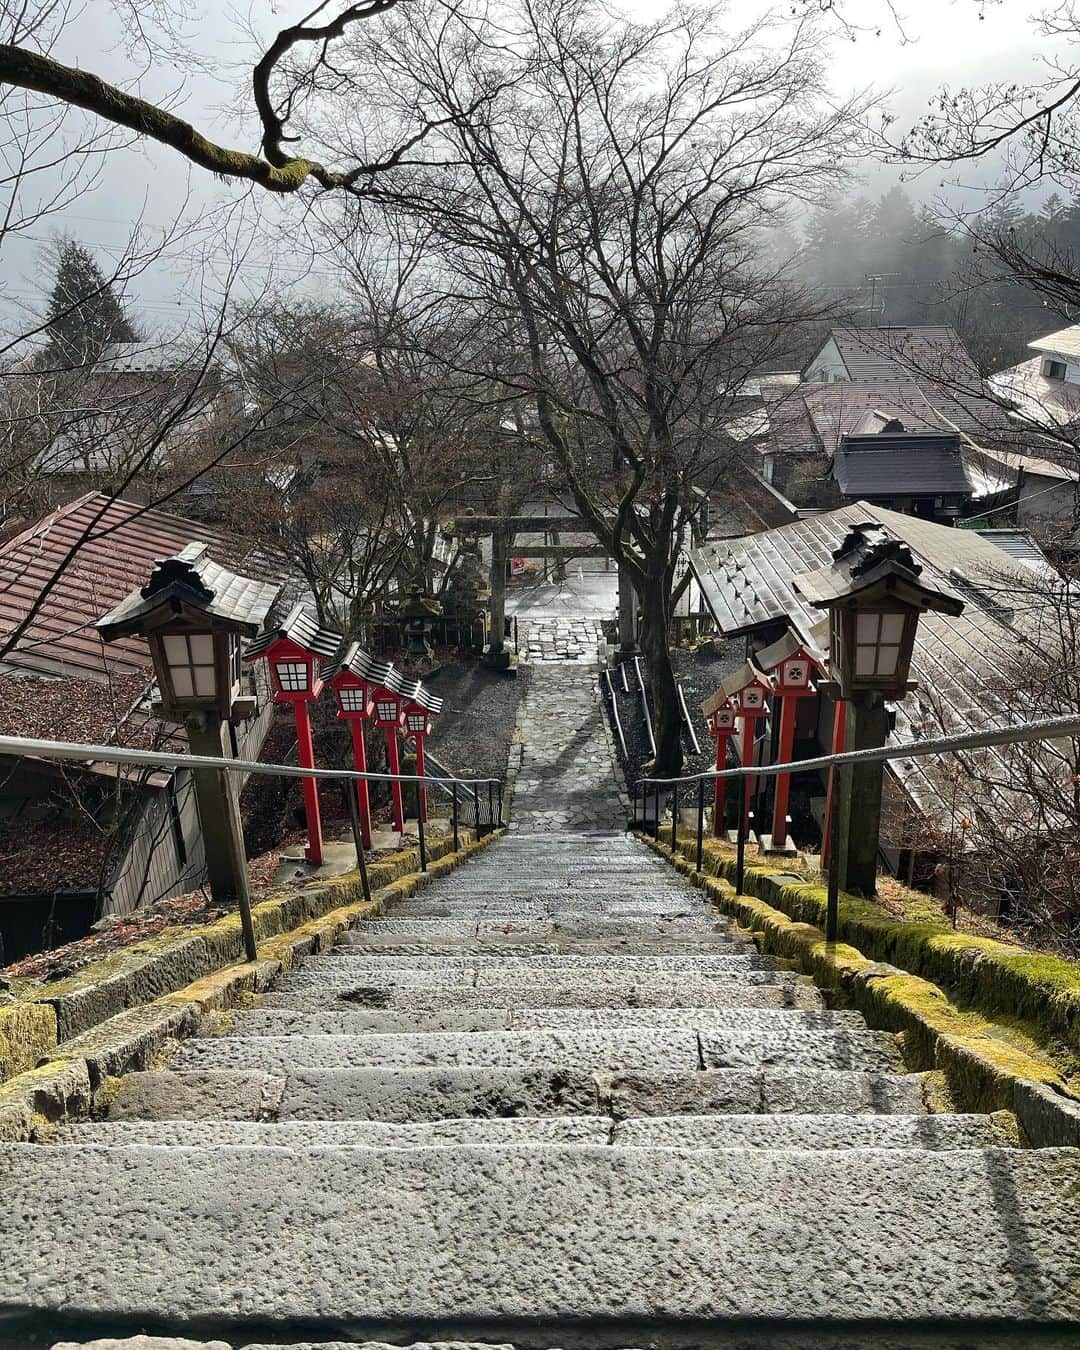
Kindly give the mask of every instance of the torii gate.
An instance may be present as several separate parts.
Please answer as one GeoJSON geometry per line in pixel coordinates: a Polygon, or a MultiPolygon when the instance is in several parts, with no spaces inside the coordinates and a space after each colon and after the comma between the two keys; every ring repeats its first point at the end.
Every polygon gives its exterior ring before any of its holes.
{"type": "MultiPolygon", "coordinates": [[[[491,554],[490,642],[484,656],[485,663],[497,669],[505,669],[510,659],[504,646],[506,580],[507,565],[511,556],[563,560],[585,557],[611,558],[609,551],[600,544],[580,545],[545,544],[514,548],[514,539],[518,533],[557,533],[588,529],[582,517],[574,515],[485,515],[467,514],[453,519],[450,526],[456,536],[471,534],[492,536],[491,554]]],[[[618,627],[620,655],[629,656],[637,653],[637,605],[636,594],[627,569],[621,565],[618,569],[618,627]]]]}

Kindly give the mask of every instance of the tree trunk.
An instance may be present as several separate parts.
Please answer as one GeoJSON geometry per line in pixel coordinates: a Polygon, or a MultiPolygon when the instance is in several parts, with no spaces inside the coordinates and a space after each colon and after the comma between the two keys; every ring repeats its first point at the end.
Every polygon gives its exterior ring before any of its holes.
{"type": "Polygon", "coordinates": [[[675,776],[682,771],[681,717],[674,671],[668,646],[666,605],[662,586],[656,580],[649,580],[641,597],[641,620],[640,643],[648,674],[653,706],[653,718],[656,753],[653,772],[659,776],[675,776]]]}

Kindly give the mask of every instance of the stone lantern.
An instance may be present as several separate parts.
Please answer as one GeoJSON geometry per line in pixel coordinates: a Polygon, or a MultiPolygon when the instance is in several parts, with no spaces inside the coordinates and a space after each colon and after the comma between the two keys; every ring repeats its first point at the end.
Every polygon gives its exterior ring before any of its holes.
{"type": "MultiPolygon", "coordinates": [[[[833,555],[832,565],[793,577],[793,586],[814,607],[828,611],[830,626],[829,692],[847,702],[845,748],[849,751],[885,746],[889,729],[885,701],[902,698],[913,686],[908,677],[920,615],[930,610],[958,616],[965,606],[959,596],[923,581],[923,569],[906,545],[876,521],[856,523],[833,555]]],[[[836,870],[836,886],[872,895],[876,888],[883,772],[883,762],[847,767],[840,773],[836,825],[844,842],[831,861],[836,870]]]]}

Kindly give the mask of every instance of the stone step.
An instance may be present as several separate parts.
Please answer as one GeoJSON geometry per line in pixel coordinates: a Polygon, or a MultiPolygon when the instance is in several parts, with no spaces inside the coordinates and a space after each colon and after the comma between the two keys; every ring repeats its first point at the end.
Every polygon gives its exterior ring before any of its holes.
{"type": "Polygon", "coordinates": [[[739,931],[728,916],[706,916],[696,919],[686,918],[666,920],[653,917],[621,920],[588,920],[583,918],[561,923],[554,921],[525,925],[513,921],[448,919],[377,917],[364,920],[361,926],[343,935],[344,940],[370,933],[376,936],[441,939],[465,936],[483,938],[513,937],[517,941],[547,941],[567,935],[573,937],[612,937],[683,936],[688,938],[739,931]]]}
{"type": "Polygon", "coordinates": [[[62,1128],[49,1143],[86,1144],[114,1147],[137,1144],[161,1147],[271,1147],[297,1150],[328,1147],[419,1148],[473,1145],[486,1147],[599,1145],[630,1148],[821,1150],[872,1148],[936,1150],[1017,1146],[1015,1119],[1007,1112],[990,1115],[867,1115],[844,1117],[834,1115],[772,1116],[766,1115],[682,1116],[616,1121],[609,1115],[457,1119],[400,1124],[372,1121],[302,1121],[272,1123],[224,1120],[104,1121],[62,1128]]]}
{"type": "Polygon", "coordinates": [[[360,1009],[328,1010],[323,1003],[316,1010],[304,1011],[269,1007],[233,1013],[228,1026],[228,1035],[254,1036],[325,1035],[448,1031],[463,1032],[559,1029],[583,1029],[598,1030],[658,1028],[752,1032],[768,1037],[779,1017],[794,1035],[818,1028],[866,1029],[863,1018],[857,1012],[784,1009],[712,1008],[614,1008],[592,1009],[568,1008],[490,1008],[454,1013],[445,1011],[422,1014],[389,1013],[360,1009]],[[457,1017],[460,1026],[416,1025],[421,1019],[437,1020],[457,1017]]]}
{"type": "Polygon", "coordinates": [[[448,972],[473,971],[490,974],[501,973],[511,980],[537,972],[547,976],[556,972],[598,971],[614,973],[621,971],[675,972],[693,974],[720,974],[728,971],[774,970],[778,967],[775,958],[744,950],[702,954],[692,953],[639,955],[632,952],[604,953],[584,955],[568,954],[514,957],[498,951],[477,956],[358,955],[345,947],[336,947],[320,956],[311,964],[329,969],[340,966],[359,975],[383,972],[448,972]]]}
{"type": "Polygon", "coordinates": [[[664,955],[724,955],[755,954],[755,948],[749,937],[737,938],[726,935],[708,935],[696,939],[646,938],[563,938],[557,941],[528,943],[516,942],[508,935],[502,939],[479,939],[464,937],[457,940],[421,938],[413,941],[404,940],[404,935],[369,938],[361,934],[339,942],[338,950],[350,956],[381,958],[385,956],[436,956],[472,959],[493,957],[518,959],[541,956],[576,955],[583,956],[664,955]]]}
{"type": "Polygon", "coordinates": [[[635,1069],[753,1068],[764,1065],[891,1071],[903,1068],[893,1035],[861,1029],[801,1026],[781,1017],[771,1024],[712,1029],[678,1028],[635,1028],[411,1033],[351,1035],[336,1034],[233,1036],[190,1039],[179,1046],[170,1062],[182,1069],[254,1069],[285,1073],[297,1068],[434,1067],[521,1068],[547,1066],[576,1071],[635,1069]]]}
{"type": "MultiPolygon", "coordinates": [[[[458,1017],[494,1009],[499,1016],[504,1010],[521,1007],[587,1009],[711,1007],[716,1008],[779,1008],[822,1009],[825,1003],[819,990],[806,983],[797,983],[791,973],[777,973],[769,983],[750,983],[651,980],[623,981],[558,981],[548,985],[411,985],[403,987],[397,984],[351,985],[348,981],[329,990],[315,982],[300,985],[279,981],[276,990],[260,997],[262,1008],[310,1012],[351,1009],[382,1010],[392,1017],[416,1015],[458,1017]]],[[[386,1030],[408,1030],[413,1028],[387,1024],[386,1030]]],[[[448,1025],[445,1029],[484,1029],[448,1025]]]]}
{"type": "Polygon", "coordinates": [[[70,1321],[120,1319],[143,1313],[166,1325],[229,1327],[257,1319],[277,1334],[321,1324],[402,1340],[412,1328],[437,1326],[447,1339],[480,1324],[493,1340],[501,1327],[529,1326],[551,1345],[566,1322],[626,1328],[626,1344],[675,1327],[685,1345],[694,1326],[734,1329],[748,1322],[934,1324],[1059,1324],[1063,1332],[1080,1320],[1075,1238],[1080,1219],[1080,1151],[987,1149],[932,1152],[857,1148],[808,1156],[804,1151],[578,1147],[275,1150],[269,1178],[266,1149],[0,1145],[0,1181],[7,1251],[27,1254],[0,1264],[0,1300],[9,1336],[18,1317],[40,1333],[43,1315],[59,1308],[70,1321]]]}
{"type": "Polygon", "coordinates": [[[596,1074],[555,1069],[376,1068],[327,1070],[307,1069],[284,1074],[214,1070],[199,1072],[147,1072],[128,1075],[109,1111],[109,1119],[190,1119],[371,1120],[403,1123],[459,1117],[510,1117],[608,1114],[620,1119],[648,1116],[777,1113],[816,1114],[909,1114],[923,1112],[923,1076],[812,1069],[713,1070],[684,1073],[637,1071],[596,1074]]]}
{"type": "Polygon", "coordinates": [[[424,995],[419,1000],[426,1005],[445,997],[447,1006],[504,1006],[505,990],[510,992],[509,1006],[551,1003],[571,1006],[576,999],[584,1006],[605,1006],[637,1001],[647,1002],[650,991],[669,991],[656,997],[662,1002],[673,1001],[674,1005],[711,1006],[709,991],[713,988],[794,988],[800,978],[792,971],[729,968],[723,972],[706,972],[696,977],[684,972],[626,973],[605,970],[504,972],[464,970],[451,974],[428,971],[383,970],[359,974],[340,962],[334,967],[311,963],[281,975],[274,988],[283,992],[323,990],[329,1000],[336,992],[366,990],[370,1006],[417,1006],[415,998],[411,1004],[401,1003],[398,997],[412,990],[424,995]],[[469,1001],[470,991],[491,991],[478,1005],[469,1001]],[[455,995],[466,1001],[453,1003],[455,995]]]}

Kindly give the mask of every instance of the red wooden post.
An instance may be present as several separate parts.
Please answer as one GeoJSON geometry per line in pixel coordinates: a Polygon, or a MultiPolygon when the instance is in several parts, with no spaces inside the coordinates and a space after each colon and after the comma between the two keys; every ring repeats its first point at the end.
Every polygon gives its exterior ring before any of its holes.
{"type": "MultiPolygon", "coordinates": [[[[304,777],[303,788],[308,838],[305,855],[309,862],[319,865],[323,858],[323,842],[317,780],[312,777],[304,777]]],[[[293,700],[298,746],[298,762],[302,767],[313,768],[315,764],[312,730],[307,701],[293,700]]]]}
{"type": "MultiPolygon", "coordinates": [[[[400,834],[404,834],[404,811],[401,781],[394,781],[391,785],[392,811],[394,828],[400,834]]],[[[396,726],[386,726],[387,750],[387,757],[389,772],[396,775],[400,773],[400,760],[396,726]]]]}
{"type": "MultiPolygon", "coordinates": [[[[753,763],[755,742],[756,718],[752,716],[745,716],[743,720],[742,751],[742,764],[744,768],[748,767],[753,763]]],[[[744,778],[745,790],[743,794],[743,829],[744,837],[749,837],[751,804],[753,793],[753,776],[748,774],[744,778]]]]}
{"type": "MultiPolygon", "coordinates": [[[[832,815],[834,808],[834,796],[838,770],[834,767],[830,768],[826,802],[821,853],[821,867],[823,872],[828,870],[832,815]]],[[[838,699],[835,705],[831,753],[836,754],[843,753],[846,739],[846,722],[847,706],[844,700],[838,699]]]]}
{"type": "MultiPolygon", "coordinates": [[[[790,773],[777,774],[771,840],[773,847],[783,847],[787,837],[787,815],[790,791],[790,773]]],[[[790,762],[793,754],[798,700],[793,694],[781,698],[778,763],[790,762]]]]}
{"type": "MultiPolygon", "coordinates": [[[[371,817],[368,784],[365,779],[359,779],[356,784],[357,796],[361,828],[362,845],[366,849],[371,849],[371,817]]],[[[354,766],[358,772],[366,772],[367,768],[365,735],[362,718],[351,716],[350,720],[354,758],[354,766]]]]}
{"type": "MultiPolygon", "coordinates": [[[[714,782],[713,827],[713,837],[721,837],[723,833],[726,799],[726,792],[727,780],[716,778],[714,782]]],[[[717,734],[716,739],[716,761],[715,766],[719,771],[727,768],[727,755],[728,737],[717,734]]]]}
{"type": "MultiPolygon", "coordinates": [[[[419,777],[423,778],[425,774],[424,745],[424,735],[415,735],[415,748],[416,772],[419,777]]],[[[420,818],[426,822],[427,818],[427,794],[426,787],[420,784],[418,796],[420,818]]]]}

